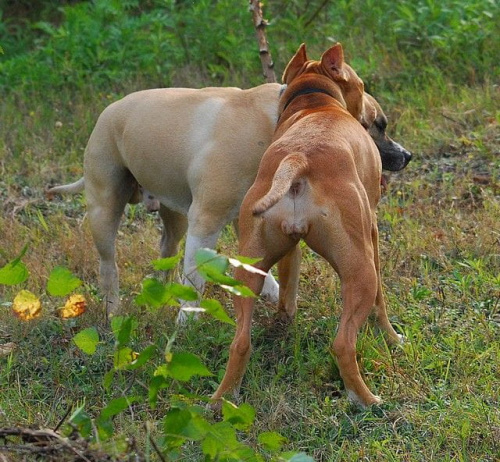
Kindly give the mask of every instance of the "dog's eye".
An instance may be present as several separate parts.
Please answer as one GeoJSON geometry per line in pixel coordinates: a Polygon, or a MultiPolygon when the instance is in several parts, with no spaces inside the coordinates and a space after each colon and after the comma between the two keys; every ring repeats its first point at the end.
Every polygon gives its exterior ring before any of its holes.
{"type": "Polygon", "coordinates": [[[375,127],[380,130],[383,131],[385,131],[387,127],[387,121],[384,119],[376,119],[374,122],[375,127]]]}

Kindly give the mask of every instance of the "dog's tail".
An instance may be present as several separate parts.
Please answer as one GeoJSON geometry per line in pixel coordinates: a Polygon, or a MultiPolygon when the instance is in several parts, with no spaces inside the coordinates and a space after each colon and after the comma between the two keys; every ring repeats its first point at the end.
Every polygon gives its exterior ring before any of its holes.
{"type": "Polygon", "coordinates": [[[57,186],[50,188],[45,191],[45,195],[48,200],[52,200],[56,194],[74,194],[82,192],[84,189],[85,184],[84,183],[84,176],[75,182],[69,184],[57,186]]]}
{"type": "Polygon", "coordinates": [[[256,203],[253,208],[253,214],[256,215],[263,213],[277,203],[293,186],[299,177],[305,174],[308,168],[308,162],[306,156],[301,153],[291,153],[284,158],[280,163],[274,175],[269,192],[256,203]]]}

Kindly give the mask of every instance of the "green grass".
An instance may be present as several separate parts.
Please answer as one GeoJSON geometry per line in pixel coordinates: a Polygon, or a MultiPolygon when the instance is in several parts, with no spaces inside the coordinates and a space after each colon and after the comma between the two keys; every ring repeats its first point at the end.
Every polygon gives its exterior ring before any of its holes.
{"type": "MultiPolygon", "coordinates": [[[[267,30],[279,73],[302,39],[315,56],[333,39],[343,41],[347,56],[389,115],[389,134],[415,154],[406,171],[390,175],[389,188],[378,208],[382,269],[391,320],[407,340],[403,347],[391,348],[367,326],[358,342],[359,359],[369,386],[384,398],[383,404],[364,411],[348,403],[330,350],[341,309],[338,278],[314,253],[304,250],[297,320],[286,330],[274,326],[274,307],[259,301],[253,328],[254,352],[242,386],[242,399],[256,408],[256,422],[249,432],[240,432],[240,439],[254,448],[262,431],[277,431],[288,439],[286,449],[305,452],[317,461],[496,461],[500,455],[500,251],[500,121],[497,67],[492,64],[498,57],[497,24],[488,17],[499,8],[493,2],[444,2],[442,11],[432,2],[402,2],[395,11],[382,1],[362,7],[361,2],[343,2],[319,11],[314,25],[306,25],[319,2],[306,11],[300,2],[272,2],[265,14],[273,22],[267,30]],[[481,32],[473,27],[481,17],[481,32]]],[[[77,179],[82,173],[83,149],[97,117],[107,104],[130,91],[159,85],[258,84],[260,69],[247,10],[212,10],[202,1],[197,16],[185,5],[181,16],[153,1],[146,2],[142,12],[134,1],[113,11],[98,1],[95,9],[83,2],[56,17],[61,27],[53,25],[49,6],[40,18],[48,24],[7,36],[6,31],[20,30],[18,17],[4,17],[0,38],[5,54],[0,59],[1,116],[0,138],[0,267],[17,256],[27,242],[30,246],[23,260],[31,274],[23,286],[0,286],[0,344],[15,342],[14,353],[0,357],[0,426],[56,427],[68,409],[82,405],[95,418],[109,401],[126,393],[142,393],[156,363],[134,374],[120,372],[110,390],[102,386],[105,373],[113,366],[114,340],[104,319],[97,289],[97,258],[84,216],[84,198],[74,197],[47,203],[42,194],[45,185],[77,179]],[[55,265],[66,266],[83,281],[90,308],[82,318],[64,322],[52,314],[62,301],[45,293],[46,280],[55,265]],[[21,287],[40,295],[47,312],[39,319],[25,324],[13,316],[9,305],[21,287]],[[83,328],[96,326],[103,340],[94,356],[84,355],[71,340],[83,328]],[[106,20],[117,27],[104,30],[108,42],[114,34],[118,45],[100,46],[106,20]],[[221,48],[215,45],[227,24],[231,31],[221,48]],[[207,34],[203,24],[212,19],[218,34],[207,34]],[[127,39],[127,59],[120,58],[120,41],[127,39]],[[168,11],[168,20],[185,29],[160,25],[168,11]],[[242,33],[231,27],[239,22],[246,25],[242,33]],[[64,41],[64,31],[74,35],[74,41],[64,41]]],[[[145,277],[154,273],[150,261],[158,257],[159,219],[138,207],[130,207],[120,229],[117,245],[125,310],[138,318],[139,326],[130,343],[137,352],[154,342],[163,349],[174,331],[175,309],[165,308],[153,313],[139,309],[133,302],[145,277]]],[[[205,316],[176,335],[175,350],[197,353],[214,375],[195,378],[184,385],[187,391],[208,397],[222,378],[234,329],[205,316]]],[[[146,436],[161,437],[161,420],[180,391],[174,386],[162,393],[154,411],[145,402],[115,417],[116,434],[134,437],[141,452],[156,460],[146,436]]],[[[234,255],[237,248],[233,232],[227,229],[217,247],[223,254],[234,255]]],[[[185,444],[178,460],[203,460],[200,447],[185,444]]],[[[232,314],[232,299],[218,287],[209,287],[207,295],[219,299],[232,314]]]]}

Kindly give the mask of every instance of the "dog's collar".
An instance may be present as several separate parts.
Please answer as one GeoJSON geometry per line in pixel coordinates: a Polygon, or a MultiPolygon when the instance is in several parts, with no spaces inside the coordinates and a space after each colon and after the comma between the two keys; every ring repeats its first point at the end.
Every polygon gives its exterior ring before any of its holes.
{"type": "Polygon", "coordinates": [[[306,88],[308,87],[301,89],[292,94],[292,96],[288,99],[283,108],[282,113],[283,113],[293,100],[299,96],[308,94],[317,93],[321,93],[325,94],[334,98],[334,97],[331,93],[326,90],[318,88],[306,88]]]}

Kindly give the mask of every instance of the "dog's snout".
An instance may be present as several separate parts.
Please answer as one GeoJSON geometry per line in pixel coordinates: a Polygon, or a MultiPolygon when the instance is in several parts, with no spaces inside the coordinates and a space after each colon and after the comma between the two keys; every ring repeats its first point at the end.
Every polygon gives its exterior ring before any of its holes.
{"type": "Polygon", "coordinates": [[[403,148],[404,164],[404,166],[408,165],[412,158],[412,153],[407,150],[403,148]]]}

